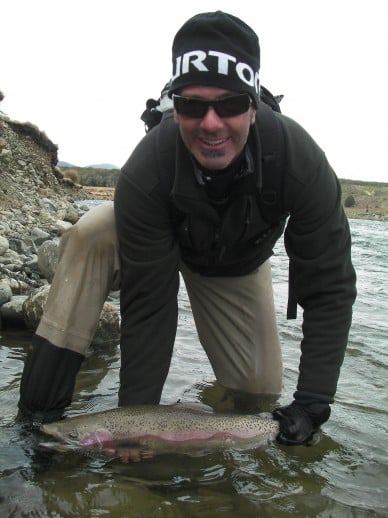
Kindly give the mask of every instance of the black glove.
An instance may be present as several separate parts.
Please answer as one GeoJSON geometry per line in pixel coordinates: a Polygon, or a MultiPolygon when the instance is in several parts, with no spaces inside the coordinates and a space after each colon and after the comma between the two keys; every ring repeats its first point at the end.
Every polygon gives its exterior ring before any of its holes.
{"type": "Polygon", "coordinates": [[[71,402],[75,382],[75,378],[84,357],[80,354],[70,350],[57,347],[39,336],[35,335],[33,339],[33,346],[28,354],[23,371],[20,388],[20,400],[18,404],[19,410],[17,420],[26,422],[38,427],[40,424],[60,420],[65,409],[71,402]]]}
{"type": "Polygon", "coordinates": [[[306,404],[301,404],[295,401],[287,406],[276,408],[273,412],[274,419],[279,421],[279,432],[276,439],[280,443],[290,445],[296,445],[307,444],[312,438],[315,432],[317,432],[320,426],[329,419],[331,410],[328,403],[321,402],[306,404]]]}

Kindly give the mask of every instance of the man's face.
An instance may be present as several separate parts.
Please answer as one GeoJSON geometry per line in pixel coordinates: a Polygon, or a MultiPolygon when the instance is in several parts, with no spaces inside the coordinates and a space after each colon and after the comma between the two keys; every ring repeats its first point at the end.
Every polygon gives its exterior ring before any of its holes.
{"type": "MultiPolygon", "coordinates": [[[[179,114],[174,109],[174,117],[180,128],[180,132],[183,142],[196,159],[204,168],[212,170],[220,170],[226,168],[240,155],[247,141],[250,126],[255,122],[256,109],[252,105],[243,114],[227,117],[220,117],[211,105],[202,118],[194,118],[179,114]]],[[[203,100],[219,100],[237,93],[215,87],[201,86],[191,86],[184,88],[179,94],[183,96],[203,100]]]]}

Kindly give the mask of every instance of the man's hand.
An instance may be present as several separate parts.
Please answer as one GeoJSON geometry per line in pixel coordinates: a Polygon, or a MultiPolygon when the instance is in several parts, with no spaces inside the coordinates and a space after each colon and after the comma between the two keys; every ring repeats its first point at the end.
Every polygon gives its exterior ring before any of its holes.
{"type": "Polygon", "coordinates": [[[279,421],[279,433],[277,437],[277,442],[288,445],[300,445],[309,443],[315,432],[317,432],[320,426],[329,419],[331,410],[329,404],[320,402],[309,404],[300,404],[295,401],[287,406],[276,408],[273,412],[274,419],[279,421]]]}

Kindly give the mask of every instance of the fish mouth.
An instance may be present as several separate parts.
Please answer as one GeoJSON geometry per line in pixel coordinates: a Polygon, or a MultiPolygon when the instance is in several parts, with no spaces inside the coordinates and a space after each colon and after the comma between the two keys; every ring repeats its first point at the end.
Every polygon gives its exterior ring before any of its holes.
{"type": "Polygon", "coordinates": [[[54,424],[49,423],[47,424],[42,424],[39,429],[44,435],[49,436],[57,441],[42,441],[40,445],[47,448],[55,449],[59,451],[76,450],[81,449],[79,438],[79,434],[77,430],[72,430],[68,432],[63,432],[54,424]]]}
{"type": "Polygon", "coordinates": [[[79,445],[79,444],[67,442],[66,443],[58,441],[43,441],[39,443],[39,447],[44,448],[42,449],[54,450],[60,452],[79,451],[82,449],[79,445]]]}
{"type": "Polygon", "coordinates": [[[56,426],[51,424],[42,424],[39,429],[40,431],[46,435],[48,435],[57,439],[63,440],[63,437],[56,426]]]}

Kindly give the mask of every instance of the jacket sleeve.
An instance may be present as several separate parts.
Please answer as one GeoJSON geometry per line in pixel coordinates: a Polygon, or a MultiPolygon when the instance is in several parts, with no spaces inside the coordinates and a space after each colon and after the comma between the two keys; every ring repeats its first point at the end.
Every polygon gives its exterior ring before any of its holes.
{"type": "Polygon", "coordinates": [[[179,250],[173,234],[168,207],[168,198],[161,187],[157,168],[155,131],[151,131],[140,143],[122,170],[115,192],[114,206],[120,252],[121,270],[121,359],[119,405],[158,403],[170,364],[177,326],[177,294],[179,283],[179,250]]]}
{"type": "Polygon", "coordinates": [[[351,260],[351,238],[348,222],[342,206],[340,183],[322,151],[306,132],[289,118],[285,125],[286,149],[289,165],[286,184],[286,203],[291,214],[285,232],[285,245],[290,261],[290,287],[297,302],[303,309],[303,334],[299,372],[299,376],[295,398],[305,402],[314,401],[333,402],[341,367],[344,357],[352,315],[352,306],[356,296],[355,273],[351,260]]]}

